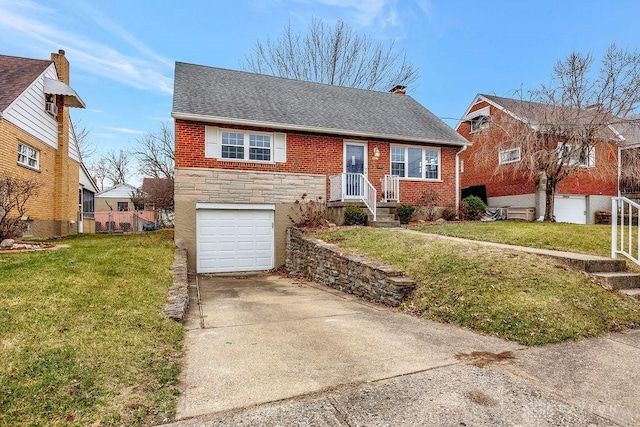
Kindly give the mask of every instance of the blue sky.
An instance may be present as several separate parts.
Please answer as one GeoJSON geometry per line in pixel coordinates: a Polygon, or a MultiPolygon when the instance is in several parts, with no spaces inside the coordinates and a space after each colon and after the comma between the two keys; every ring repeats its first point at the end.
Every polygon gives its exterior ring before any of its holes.
{"type": "Polygon", "coordinates": [[[0,54],[48,59],[51,52],[64,49],[71,64],[71,85],[87,104],[87,110],[72,110],[73,116],[90,129],[90,136],[103,150],[125,148],[146,132],[157,130],[161,121],[170,121],[174,62],[179,61],[239,70],[244,57],[251,53],[256,41],[279,36],[283,27],[290,21],[293,27],[304,30],[313,15],[331,23],[340,18],[360,32],[383,42],[392,37],[420,72],[420,77],[414,86],[407,88],[409,94],[453,127],[478,92],[509,96],[518,88],[534,88],[547,80],[556,61],[575,51],[592,53],[597,59],[613,41],[621,48],[638,49],[640,41],[640,2],[636,0],[487,0],[483,2],[456,0],[248,0],[222,1],[111,0],[102,2],[69,0],[0,0],[0,54]]]}

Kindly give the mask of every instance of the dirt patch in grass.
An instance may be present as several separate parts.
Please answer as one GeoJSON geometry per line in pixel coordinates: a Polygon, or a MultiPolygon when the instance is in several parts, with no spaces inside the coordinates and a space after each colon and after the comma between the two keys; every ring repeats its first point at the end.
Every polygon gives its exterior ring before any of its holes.
{"type": "Polygon", "coordinates": [[[516,359],[512,351],[506,351],[499,353],[494,353],[482,351],[476,351],[468,354],[464,353],[459,353],[455,355],[455,359],[462,361],[467,364],[482,368],[490,364],[504,361],[512,359],[516,359]]]}

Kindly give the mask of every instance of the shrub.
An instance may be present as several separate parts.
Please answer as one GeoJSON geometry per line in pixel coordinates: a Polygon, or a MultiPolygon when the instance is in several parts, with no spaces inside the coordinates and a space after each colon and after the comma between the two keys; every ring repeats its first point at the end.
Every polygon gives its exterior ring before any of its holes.
{"type": "Polygon", "coordinates": [[[479,197],[475,196],[469,196],[464,199],[461,207],[462,211],[463,219],[473,221],[481,219],[485,215],[487,207],[485,203],[479,197]]]}
{"type": "Polygon", "coordinates": [[[437,202],[438,204],[439,197],[438,193],[433,190],[425,191],[425,192],[421,198],[417,201],[416,205],[424,208],[425,216],[426,220],[432,221],[436,218],[438,211],[437,202]]]}
{"type": "Polygon", "coordinates": [[[456,212],[455,207],[450,207],[449,207],[444,208],[442,214],[442,218],[447,221],[453,221],[455,220],[457,215],[456,212]]]}
{"type": "Polygon", "coordinates": [[[99,221],[95,221],[95,230],[96,232],[101,231],[101,222],[99,221]]]}
{"type": "Polygon", "coordinates": [[[292,207],[291,212],[288,216],[289,220],[297,227],[319,227],[328,224],[327,218],[327,210],[326,206],[321,195],[314,199],[307,199],[308,195],[305,193],[293,203],[296,205],[292,207]]]}
{"type": "Polygon", "coordinates": [[[408,224],[415,209],[412,205],[401,204],[396,207],[396,211],[401,224],[408,224]]]}
{"type": "Polygon", "coordinates": [[[129,232],[131,227],[131,224],[128,222],[120,222],[119,225],[123,232],[129,232]]]}
{"type": "Polygon", "coordinates": [[[359,207],[349,206],[344,209],[344,225],[360,225],[367,226],[368,218],[364,210],[359,207]]]}
{"type": "Polygon", "coordinates": [[[37,195],[40,184],[34,180],[16,177],[6,172],[0,174],[0,241],[9,238],[18,238],[27,229],[27,223],[21,219],[26,215],[28,198],[37,195]]]}

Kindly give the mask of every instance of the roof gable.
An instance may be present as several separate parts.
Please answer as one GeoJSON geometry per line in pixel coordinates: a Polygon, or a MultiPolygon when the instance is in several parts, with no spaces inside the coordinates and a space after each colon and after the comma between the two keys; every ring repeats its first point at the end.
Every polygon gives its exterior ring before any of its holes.
{"type": "Polygon", "coordinates": [[[132,193],[136,192],[139,189],[129,184],[125,183],[121,183],[106,189],[96,194],[96,197],[109,198],[122,198],[126,199],[131,197],[132,193]]]}
{"type": "Polygon", "coordinates": [[[53,62],[46,60],[41,60],[17,57],[4,55],[0,55],[0,111],[3,111],[31,85],[35,79],[39,77],[53,62]]]}
{"type": "Polygon", "coordinates": [[[177,62],[174,83],[173,117],[195,120],[270,127],[294,130],[352,135],[421,142],[435,142],[453,145],[465,145],[469,143],[445,123],[409,96],[302,81],[251,73],[177,62]]]}

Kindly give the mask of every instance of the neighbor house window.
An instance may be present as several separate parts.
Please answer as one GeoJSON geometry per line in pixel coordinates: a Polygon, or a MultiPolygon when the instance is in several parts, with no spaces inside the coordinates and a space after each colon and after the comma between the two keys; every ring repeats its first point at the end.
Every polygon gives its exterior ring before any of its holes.
{"type": "Polygon", "coordinates": [[[559,161],[564,161],[564,165],[570,166],[591,167],[595,167],[595,147],[591,146],[583,146],[574,149],[571,144],[558,142],[558,149],[559,161]]]}
{"type": "Polygon", "coordinates": [[[489,124],[489,116],[481,115],[475,117],[470,120],[470,131],[473,132],[481,130],[487,128],[489,124]]]}
{"type": "Polygon", "coordinates": [[[18,143],[18,164],[34,169],[39,169],[39,151],[23,143],[18,143]]]}
{"type": "Polygon", "coordinates": [[[270,162],[272,159],[272,136],[268,134],[222,131],[221,134],[221,158],[226,159],[232,159],[270,162]]]}
{"type": "Polygon", "coordinates": [[[425,148],[398,146],[391,146],[391,174],[397,176],[404,178],[410,178],[434,180],[440,179],[440,150],[432,148],[425,148]]]}
{"type": "Polygon", "coordinates": [[[117,210],[120,211],[127,211],[129,210],[128,205],[129,207],[129,203],[127,202],[117,202],[117,210]]]}
{"type": "Polygon", "coordinates": [[[504,150],[499,151],[499,163],[500,165],[518,162],[521,160],[521,148],[516,148],[504,150]]]}

